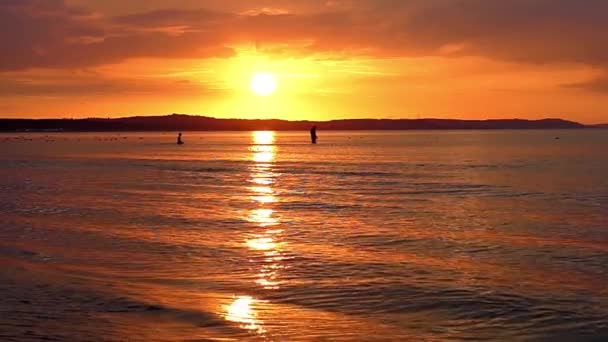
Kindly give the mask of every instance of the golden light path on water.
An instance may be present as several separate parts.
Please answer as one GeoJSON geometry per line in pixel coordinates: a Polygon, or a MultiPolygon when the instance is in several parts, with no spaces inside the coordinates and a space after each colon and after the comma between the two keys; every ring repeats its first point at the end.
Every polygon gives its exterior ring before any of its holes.
{"type": "MultiPolygon", "coordinates": [[[[248,221],[257,225],[258,230],[246,237],[244,243],[252,252],[256,256],[262,253],[261,259],[251,258],[262,261],[255,264],[259,267],[255,282],[265,290],[271,290],[278,289],[281,283],[280,278],[280,272],[284,267],[281,263],[283,256],[282,249],[285,245],[281,240],[282,229],[275,228],[281,223],[272,206],[277,200],[273,187],[276,175],[273,171],[276,149],[274,132],[266,131],[252,132],[251,160],[253,163],[250,168],[251,173],[249,181],[252,185],[247,189],[251,192],[252,208],[247,217],[248,221]]],[[[260,302],[251,296],[237,296],[231,304],[225,307],[225,318],[230,321],[239,323],[241,327],[261,334],[265,331],[256,311],[256,305],[260,302]]]]}
{"type": "Polygon", "coordinates": [[[249,296],[239,296],[228,306],[225,307],[226,312],[225,316],[226,320],[238,323],[245,329],[257,331],[259,334],[264,333],[264,329],[258,324],[257,319],[257,314],[253,307],[254,302],[255,302],[253,298],[249,296]]]}

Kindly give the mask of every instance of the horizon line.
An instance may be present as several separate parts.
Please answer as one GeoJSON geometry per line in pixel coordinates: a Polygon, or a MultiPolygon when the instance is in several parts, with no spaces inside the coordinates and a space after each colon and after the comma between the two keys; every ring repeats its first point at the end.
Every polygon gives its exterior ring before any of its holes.
{"type": "Polygon", "coordinates": [[[156,118],[176,116],[181,116],[198,117],[219,120],[240,120],[261,121],[265,120],[272,121],[302,122],[326,123],[330,122],[352,120],[361,120],[378,121],[385,120],[389,121],[410,120],[414,121],[419,120],[443,120],[466,121],[493,121],[508,120],[535,121],[558,120],[581,124],[587,126],[608,125],[608,122],[591,123],[587,123],[556,117],[547,117],[536,119],[518,117],[504,118],[487,118],[479,119],[457,118],[448,118],[426,117],[409,118],[405,117],[397,118],[371,118],[367,117],[357,118],[343,118],[327,120],[293,119],[269,118],[218,117],[201,114],[179,113],[172,113],[168,114],[134,114],[126,116],[110,117],[93,116],[87,117],[53,117],[35,118],[13,117],[0,117],[0,120],[115,120],[137,118],[156,118]]]}

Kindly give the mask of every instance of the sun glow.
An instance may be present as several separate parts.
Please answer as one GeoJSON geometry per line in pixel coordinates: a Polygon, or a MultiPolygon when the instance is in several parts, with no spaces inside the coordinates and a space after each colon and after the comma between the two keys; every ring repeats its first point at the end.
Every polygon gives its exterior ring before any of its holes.
{"type": "Polygon", "coordinates": [[[274,93],[277,87],[277,83],[276,79],[274,75],[270,73],[257,73],[252,76],[250,86],[252,91],[256,94],[262,96],[268,96],[274,93]]]}

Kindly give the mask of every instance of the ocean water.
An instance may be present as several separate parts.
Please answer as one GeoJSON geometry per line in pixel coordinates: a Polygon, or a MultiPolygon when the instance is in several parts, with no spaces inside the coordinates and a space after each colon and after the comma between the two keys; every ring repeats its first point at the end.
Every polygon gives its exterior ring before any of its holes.
{"type": "Polygon", "coordinates": [[[311,146],[306,132],[242,132],[184,133],[184,146],[176,146],[174,133],[108,133],[0,134],[0,340],[157,341],[183,340],[198,341],[258,340],[263,341],[554,340],[608,340],[608,130],[561,131],[319,132],[319,144],[311,146]]]}

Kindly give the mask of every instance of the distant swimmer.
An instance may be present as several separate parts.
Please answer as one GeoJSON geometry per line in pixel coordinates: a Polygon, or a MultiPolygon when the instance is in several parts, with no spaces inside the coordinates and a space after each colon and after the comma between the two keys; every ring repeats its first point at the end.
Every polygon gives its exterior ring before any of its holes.
{"type": "Polygon", "coordinates": [[[312,144],[316,144],[317,138],[318,138],[316,132],[316,126],[313,126],[310,131],[311,140],[312,144]]]}
{"type": "Polygon", "coordinates": [[[178,135],[177,140],[177,144],[180,145],[184,144],[184,143],[181,138],[182,137],[182,133],[180,132],[178,135]]]}

